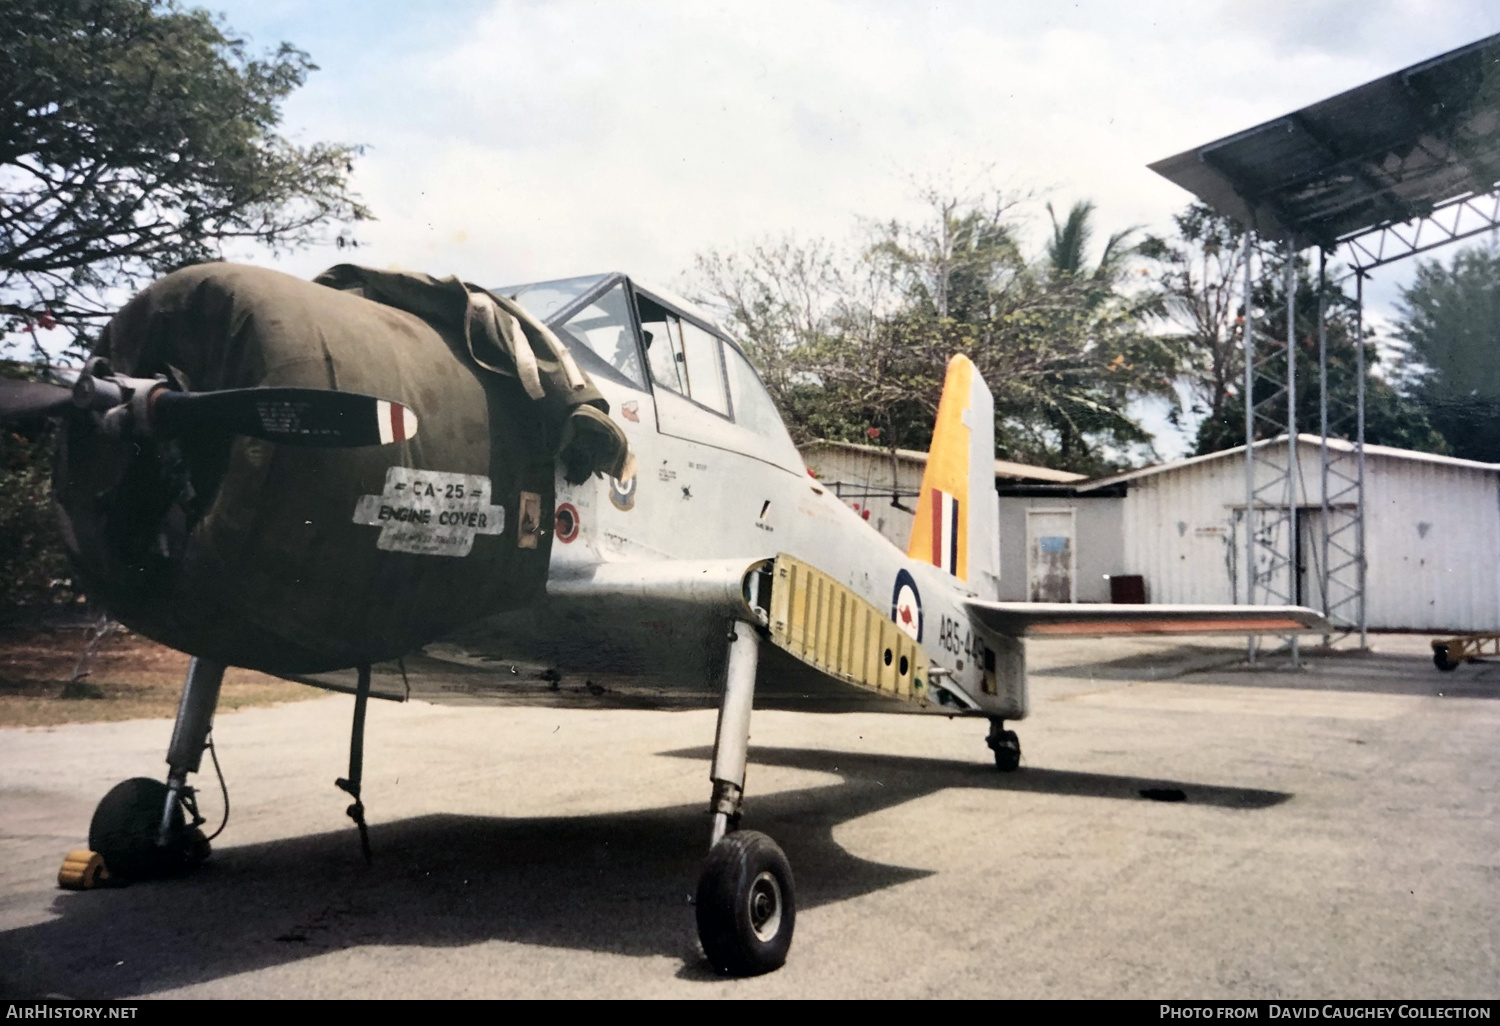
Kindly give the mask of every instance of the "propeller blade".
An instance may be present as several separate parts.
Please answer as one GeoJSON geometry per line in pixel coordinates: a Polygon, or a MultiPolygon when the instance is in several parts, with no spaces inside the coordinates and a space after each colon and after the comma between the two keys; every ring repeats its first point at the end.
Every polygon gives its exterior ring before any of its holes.
{"type": "Polygon", "coordinates": [[[404,405],[356,393],[293,387],[264,387],[199,393],[175,392],[163,389],[152,397],[151,416],[154,431],[165,434],[178,434],[192,430],[229,432],[294,446],[328,448],[347,448],[386,444],[414,437],[417,431],[417,415],[404,405]]]}
{"type": "Polygon", "coordinates": [[[71,406],[72,389],[40,382],[0,378],[0,421],[9,422],[32,420],[62,413],[71,406]]]}

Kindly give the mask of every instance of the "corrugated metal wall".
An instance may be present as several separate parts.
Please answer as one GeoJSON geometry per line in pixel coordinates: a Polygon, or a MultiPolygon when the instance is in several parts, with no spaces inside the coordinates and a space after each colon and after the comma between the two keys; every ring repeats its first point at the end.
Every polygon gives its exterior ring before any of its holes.
{"type": "MultiPolygon", "coordinates": [[[[853,451],[834,446],[812,443],[801,450],[808,467],[821,482],[832,487],[836,485],[840,498],[863,515],[868,510],[867,522],[902,551],[907,550],[914,514],[891,505],[890,495],[892,484],[891,461],[888,455],[853,451]],[[860,487],[876,492],[875,496],[861,495],[860,487]]],[[[897,488],[903,493],[915,496],[919,490],[925,467],[924,463],[898,458],[897,488]]],[[[903,504],[914,508],[915,501],[907,498],[903,504]]]]}
{"type": "MultiPolygon", "coordinates": [[[[1500,475],[1494,471],[1369,453],[1366,459],[1367,502],[1366,531],[1368,621],[1371,628],[1469,631],[1500,630],[1500,475]]],[[[1144,575],[1148,601],[1160,603],[1229,603],[1244,586],[1238,569],[1243,559],[1242,515],[1245,493],[1243,456],[1237,455],[1187,466],[1131,481],[1123,512],[1124,572],[1144,575]]],[[[1317,445],[1304,442],[1299,447],[1299,493],[1305,545],[1319,537],[1320,465],[1317,445]]],[[[1304,603],[1319,606],[1317,551],[1304,551],[1304,603]]]]}
{"type": "Polygon", "coordinates": [[[1366,530],[1368,619],[1372,627],[1482,631],[1500,628],[1500,475],[1475,469],[1368,456],[1366,530]]]}
{"type": "Polygon", "coordinates": [[[1239,458],[1195,464],[1130,482],[1123,509],[1124,571],[1144,576],[1148,603],[1232,603],[1235,599],[1231,584],[1237,534],[1232,504],[1244,500],[1244,466],[1239,458]]]}

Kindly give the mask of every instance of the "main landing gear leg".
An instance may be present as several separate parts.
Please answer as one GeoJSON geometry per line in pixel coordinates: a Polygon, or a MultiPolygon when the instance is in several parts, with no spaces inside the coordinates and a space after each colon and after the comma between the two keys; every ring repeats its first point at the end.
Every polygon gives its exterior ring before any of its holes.
{"type": "MultiPolygon", "coordinates": [[[[90,825],[89,847],[101,857],[109,879],[120,883],[177,874],[195,867],[208,857],[210,845],[199,828],[203,821],[197,810],[195,789],[187,783],[188,774],[198,772],[218,700],[225,665],[195,656],[189,665],[167,756],[169,771],[166,783],[142,776],[119,783],[99,802],[90,825]]],[[[91,886],[87,880],[70,881],[59,878],[63,886],[91,886]]]]}
{"type": "Polygon", "coordinates": [[[991,729],[986,742],[994,754],[997,769],[1002,772],[1011,772],[1017,770],[1020,764],[1021,748],[1017,733],[1004,729],[1004,721],[999,718],[990,718],[991,729]]]}
{"type": "Polygon", "coordinates": [[[758,658],[758,639],[755,626],[739,621],[731,629],[726,682],[718,722],[711,776],[713,785],[711,847],[697,885],[696,914],[699,938],[706,956],[717,970],[734,975],[756,975],[779,968],[785,961],[795,925],[795,899],[793,878],[786,856],[771,838],[758,832],[738,830],[748,751],[749,728],[758,658]]]}

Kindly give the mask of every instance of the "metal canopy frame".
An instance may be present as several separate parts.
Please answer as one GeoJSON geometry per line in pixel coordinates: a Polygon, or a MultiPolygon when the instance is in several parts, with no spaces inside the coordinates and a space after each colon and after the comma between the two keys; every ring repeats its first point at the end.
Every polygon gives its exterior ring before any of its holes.
{"type": "Polygon", "coordinates": [[[1464,197],[1488,194],[1500,179],[1500,34],[1496,34],[1264,123],[1151,164],[1152,169],[1199,196],[1210,206],[1275,241],[1295,240],[1332,251],[1341,241],[1374,229],[1427,218],[1441,206],[1464,197]]]}
{"type": "Polygon", "coordinates": [[[1351,268],[1361,277],[1372,269],[1500,228],[1500,190],[1481,195],[1466,195],[1439,205],[1426,215],[1404,223],[1383,225],[1354,234],[1340,241],[1338,246],[1351,268]]]}
{"type": "MultiPolygon", "coordinates": [[[[1149,165],[1246,229],[1243,325],[1245,432],[1244,584],[1235,597],[1249,604],[1297,603],[1305,562],[1315,563],[1318,593],[1325,615],[1345,637],[1358,632],[1360,649],[1367,646],[1365,519],[1365,428],[1364,281],[1372,269],[1500,228],[1500,36],[1496,34],[1250,129],[1149,165]],[[1319,248],[1317,322],[1320,453],[1317,538],[1304,540],[1298,491],[1307,492],[1298,458],[1296,344],[1296,257],[1301,248],[1319,248]],[[1330,399],[1327,323],[1329,255],[1341,256],[1355,279],[1355,394],[1352,404],[1330,399]],[[1253,264],[1270,243],[1279,243],[1285,262],[1284,308],[1264,311],[1264,328],[1256,326],[1253,264]],[[1327,443],[1340,435],[1354,442],[1348,451],[1327,443]]],[[[1295,636],[1287,641],[1294,664],[1300,656],[1295,636]]],[[[1251,637],[1247,654],[1255,661],[1258,641],[1251,637]]]]}

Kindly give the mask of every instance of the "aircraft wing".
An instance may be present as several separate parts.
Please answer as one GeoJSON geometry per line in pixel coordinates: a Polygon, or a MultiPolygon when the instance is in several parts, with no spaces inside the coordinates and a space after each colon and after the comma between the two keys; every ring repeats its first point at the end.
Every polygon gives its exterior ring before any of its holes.
{"type": "MultiPolygon", "coordinates": [[[[910,709],[944,711],[930,692],[943,686],[929,677],[927,656],[915,641],[899,631],[890,616],[826,574],[783,553],[774,559],[621,562],[576,565],[553,573],[545,600],[523,609],[484,618],[395,663],[373,666],[372,697],[469,704],[489,702],[598,707],[713,707],[719,700],[729,621],[736,619],[764,624],[766,632],[756,696],[758,707],[827,711],[910,709]]],[[[354,670],[291,678],[317,687],[352,693],[354,670]]]]}
{"type": "Polygon", "coordinates": [[[557,573],[547,582],[548,601],[563,607],[600,606],[612,610],[619,619],[630,620],[637,617],[707,612],[719,617],[755,618],[746,581],[765,560],[740,559],[703,561],[670,560],[588,564],[557,573]]]}
{"type": "Polygon", "coordinates": [[[1082,603],[990,602],[971,600],[965,604],[974,621],[990,631],[1010,637],[1094,637],[1126,635],[1326,633],[1333,628],[1316,610],[1298,606],[1211,605],[1147,605],[1082,603]]]}

